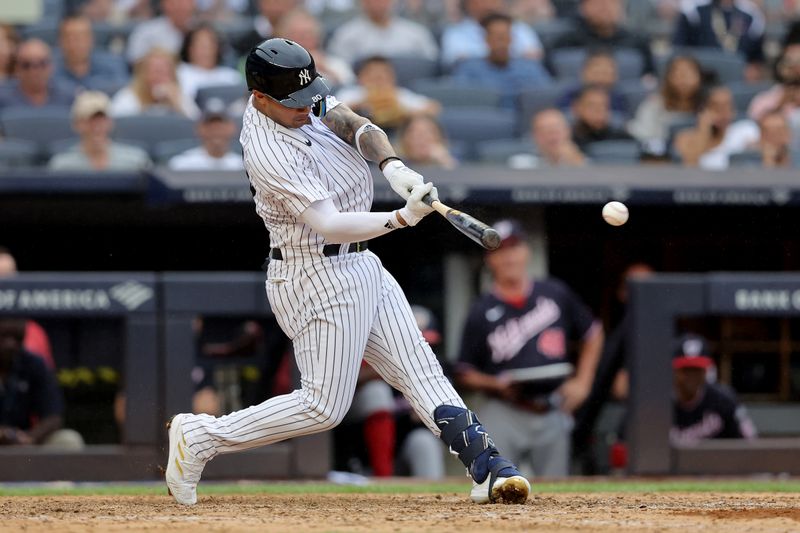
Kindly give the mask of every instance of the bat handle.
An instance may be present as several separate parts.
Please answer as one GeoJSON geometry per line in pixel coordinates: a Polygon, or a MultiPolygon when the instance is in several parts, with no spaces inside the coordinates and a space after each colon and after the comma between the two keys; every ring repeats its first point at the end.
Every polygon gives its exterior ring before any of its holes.
{"type": "Polygon", "coordinates": [[[451,208],[440,201],[440,200],[432,198],[430,194],[426,194],[422,199],[422,201],[446,218],[451,210],[451,208]]]}
{"type": "Polygon", "coordinates": [[[428,194],[424,195],[422,199],[422,201],[426,204],[431,207],[433,207],[433,202],[439,201],[434,199],[433,199],[430,194],[429,192],[428,194]]]}

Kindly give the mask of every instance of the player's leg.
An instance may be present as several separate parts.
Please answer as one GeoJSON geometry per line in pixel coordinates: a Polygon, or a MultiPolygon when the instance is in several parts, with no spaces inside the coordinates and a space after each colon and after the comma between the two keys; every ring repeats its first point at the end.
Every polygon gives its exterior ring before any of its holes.
{"type": "Polygon", "coordinates": [[[381,298],[364,357],[386,381],[402,392],[426,426],[444,441],[453,454],[457,454],[475,483],[471,496],[475,502],[504,501],[520,504],[526,500],[530,489],[529,484],[511,462],[501,457],[493,442],[473,412],[469,410],[444,374],[434,354],[418,329],[408,302],[395,280],[388,272],[384,272],[381,298]]]}
{"type": "Polygon", "coordinates": [[[286,281],[268,289],[271,303],[288,301],[289,295],[304,295],[305,301],[296,303],[298,318],[291,320],[284,315],[279,321],[284,330],[292,339],[296,360],[301,376],[301,388],[289,394],[275,397],[257,405],[220,417],[205,415],[179,414],[170,423],[170,452],[167,470],[167,484],[179,503],[192,504],[196,501],[195,489],[205,463],[218,454],[245,450],[332,428],[343,419],[351,403],[377,299],[377,291],[362,291],[364,283],[370,283],[369,279],[359,279],[345,269],[332,266],[326,269],[324,281],[307,276],[294,279],[289,274],[286,281]],[[352,298],[345,293],[359,294],[352,298]]]}
{"type": "Polygon", "coordinates": [[[528,440],[532,455],[533,466],[536,475],[551,478],[565,477],[569,475],[569,471],[571,448],[571,432],[573,425],[572,417],[562,411],[555,409],[541,415],[536,415],[533,424],[529,425],[530,435],[528,440]]]}

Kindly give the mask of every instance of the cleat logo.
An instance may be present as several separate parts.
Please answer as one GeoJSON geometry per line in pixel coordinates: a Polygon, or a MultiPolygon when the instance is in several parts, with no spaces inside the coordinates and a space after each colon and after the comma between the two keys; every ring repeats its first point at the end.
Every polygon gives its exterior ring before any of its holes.
{"type": "Polygon", "coordinates": [[[301,84],[302,85],[306,85],[311,82],[311,78],[308,69],[304,69],[300,71],[299,76],[301,84]]]}

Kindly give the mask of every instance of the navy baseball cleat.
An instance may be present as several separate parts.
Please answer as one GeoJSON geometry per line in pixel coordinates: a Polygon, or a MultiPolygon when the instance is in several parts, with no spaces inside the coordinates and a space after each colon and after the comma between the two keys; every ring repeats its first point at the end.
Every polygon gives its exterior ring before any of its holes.
{"type": "Polygon", "coordinates": [[[489,458],[488,473],[481,483],[473,478],[473,487],[470,494],[472,501],[476,503],[492,503],[523,504],[527,501],[531,488],[528,481],[511,462],[498,455],[489,458]]]}
{"type": "Polygon", "coordinates": [[[474,480],[470,496],[474,503],[499,503],[522,504],[526,502],[531,489],[528,480],[521,474],[513,463],[502,457],[482,425],[473,412],[461,407],[449,405],[440,405],[434,411],[434,420],[441,431],[440,437],[448,446],[451,453],[458,456],[467,469],[468,475],[474,480]]]}
{"type": "Polygon", "coordinates": [[[182,425],[187,414],[179,414],[172,417],[167,424],[169,443],[169,450],[168,461],[165,476],[169,494],[173,496],[178,503],[184,505],[193,505],[197,502],[196,489],[206,462],[198,458],[190,451],[183,433],[182,425]]]}

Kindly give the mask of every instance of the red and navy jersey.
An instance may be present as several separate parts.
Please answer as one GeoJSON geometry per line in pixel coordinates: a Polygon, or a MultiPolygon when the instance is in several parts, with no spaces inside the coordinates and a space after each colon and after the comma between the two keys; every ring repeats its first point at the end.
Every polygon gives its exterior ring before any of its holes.
{"type": "Polygon", "coordinates": [[[733,394],[725,390],[721,386],[714,384],[707,384],[697,401],[690,405],[682,405],[673,399],[673,425],[670,432],[670,440],[676,444],[683,444],[696,442],[703,439],[726,438],[752,438],[756,436],[756,430],[744,407],[739,404],[733,394]]]}
{"type": "Polygon", "coordinates": [[[483,295],[473,304],[464,328],[459,365],[470,365],[485,373],[495,375],[509,370],[542,366],[556,363],[573,362],[568,349],[569,342],[583,340],[595,321],[592,312],[568,286],[559,280],[551,278],[535,281],[528,296],[518,305],[503,300],[491,293],[483,295]]]}

